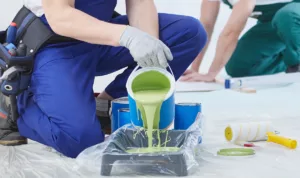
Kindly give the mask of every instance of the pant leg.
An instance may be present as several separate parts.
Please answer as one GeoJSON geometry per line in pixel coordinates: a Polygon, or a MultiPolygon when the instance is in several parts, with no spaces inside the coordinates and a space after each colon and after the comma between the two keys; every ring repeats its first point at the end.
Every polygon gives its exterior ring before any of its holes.
{"type": "Polygon", "coordinates": [[[286,70],[286,66],[282,60],[282,53],[286,48],[285,44],[281,41],[275,30],[272,26],[271,22],[267,22],[265,23],[259,23],[253,27],[245,34],[242,37],[239,41],[235,50],[233,54],[225,67],[228,74],[233,77],[238,77],[253,76],[271,74],[277,73],[286,70]]]}
{"type": "Polygon", "coordinates": [[[71,46],[49,47],[45,48],[36,56],[34,69],[30,89],[19,96],[18,103],[20,116],[18,120],[18,126],[20,134],[28,138],[52,147],[63,154],[70,157],[76,157],[81,151],[90,146],[94,145],[103,141],[104,137],[100,124],[96,116],[95,105],[95,99],[93,93],[93,85],[97,61],[97,46],[89,44],[83,43],[71,46]]]}
{"type": "MultiPolygon", "coordinates": [[[[160,38],[170,49],[173,55],[174,59],[169,63],[174,73],[176,79],[178,79],[193,61],[198,54],[204,46],[206,42],[207,38],[206,33],[203,27],[197,19],[187,16],[176,15],[166,14],[159,14],[159,28],[160,38]]],[[[112,83],[106,88],[106,92],[114,98],[118,98],[120,97],[127,96],[127,91],[125,86],[128,78],[133,69],[135,68],[136,64],[133,59],[128,50],[122,47],[109,47],[104,51],[106,51],[97,67],[98,75],[101,75],[115,71],[128,66],[128,67],[122,74],[118,75],[112,83]]],[[[113,20],[113,23],[124,24],[128,24],[127,16],[122,16],[113,20]]]]}
{"type": "Polygon", "coordinates": [[[300,64],[300,3],[290,3],[279,10],[275,15],[273,21],[273,27],[276,29],[277,33],[286,46],[286,50],[283,53],[283,59],[286,65],[288,66],[292,66],[300,64]]]}

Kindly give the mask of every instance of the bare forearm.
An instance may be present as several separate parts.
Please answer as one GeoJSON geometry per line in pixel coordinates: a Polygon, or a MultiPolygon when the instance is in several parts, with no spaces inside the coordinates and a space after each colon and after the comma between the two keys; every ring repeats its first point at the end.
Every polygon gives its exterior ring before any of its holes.
{"type": "Polygon", "coordinates": [[[211,38],[213,31],[213,29],[208,27],[208,28],[204,26],[205,30],[206,28],[207,36],[207,42],[203,49],[195,59],[193,62],[191,67],[193,71],[197,71],[198,72],[204,57],[206,53],[207,49],[208,48],[210,44],[211,38]]]}
{"type": "Polygon", "coordinates": [[[238,40],[238,35],[234,34],[229,34],[227,35],[221,35],[218,40],[216,54],[214,60],[209,70],[209,74],[216,76],[222,69],[226,64],[232,55],[236,47],[238,40]]]}
{"type": "Polygon", "coordinates": [[[192,64],[192,69],[195,71],[199,71],[200,66],[202,62],[208,47],[209,46],[211,37],[213,33],[214,28],[219,11],[220,7],[220,2],[217,1],[203,0],[201,4],[201,15],[200,21],[203,25],[206,31],[208,38],[207,42],[205,46],[201,52],[196,58],[192,64]]]}
{"type": "Polygon", "coordinates": [[[229,19],[219,38],[217,46],[216,54],[213,62],[209,70],[209,75],[216,76],[226,64],[232,55],[236,47],[238,40],[239,36],[244,28],[246,24],[247,20],[249,16],[252,12],[254,8],[255,4],[255,0],[240,0],[233,8],[233,10],[229,19]]]}
{"type": "MultiPolygon", "coordinates": [[[[97,19],[76,9],[71,6],[63,5],[60,4],[55,6],[49,1],[44,0],[43,5],[46,13],[45,14],[48,21],[53,31],[60,35],[73,38],[82,41],[90,43],[114,46],[119,46],[119,39],[126,27],[125,25],[118,25],[105,22],[97,19]]],[[[56,0],[51,2],[56,3],[56,0]]]]}
{"type": "Polygon", "coordinates": [[[127,13],[130,25],[139,29],[149,34],[158,38],[159,38],[159,30],[158,15],[157,10],[153,1],[154,0],[127,0],[127,13]]]}

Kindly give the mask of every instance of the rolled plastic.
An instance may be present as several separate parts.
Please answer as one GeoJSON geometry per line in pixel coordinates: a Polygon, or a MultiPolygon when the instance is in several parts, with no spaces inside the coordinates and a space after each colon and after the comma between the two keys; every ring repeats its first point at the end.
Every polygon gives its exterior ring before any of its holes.
{"type": "Polygon", "coordinates": [[[248,123],[232,124],[228,125],[225,129],[225,136],[226,140],[231,142],[244,141],[249,141],[247,142],[256,141],[266,141],[267,139],[267,134],[268,132],[272,132],[275,133],[275,131],[271,122],[250,122],[248,123]]]}

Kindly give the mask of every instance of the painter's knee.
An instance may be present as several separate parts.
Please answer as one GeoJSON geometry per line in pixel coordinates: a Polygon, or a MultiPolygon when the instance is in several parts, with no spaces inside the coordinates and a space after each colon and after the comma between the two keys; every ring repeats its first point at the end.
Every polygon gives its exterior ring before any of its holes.
{"type": "Polygon", "coordinates": [[[69,129],[60,130],[60,132],[58,136],[56,133],[56,139],[55,144],[58,149],[58,151],[65,155],[65,156],[73,158],[77,157],[81,152],[88,148],[92,146],[100,143],[104,141],[104,134],[101,130],[100,125],[96,124],[87,124],[88,122],[77,125],[70,125],[69,129]]]}
{"type": "Polygon", "coordinates": [[[225,67],[225,70],[228,75],[232,77],[235,77],[236,75],[234,68],[231,68],[233,67],[227,64],[225,67]]]}
{"type": "Polygon", "coordinates": [[[243,76],[243,71],[241,71],[241,69],[237,67],[239,65],[237,65],[232,61],[234,60],[229,60],[229,61],[225,66],[225,70],[228,75],[232,77],[239,77],[243,76]]]}
{"type": "Polygon", "coordinates": [[[196,48],[199,50],[203,48],[206,43],[207,39],[207,34],[203,26],[198,19],[189,16],[185,16],[181,21],[181,26],[183,29],[181,30],[185,31],[184,37],[187,42],[188,40],[189,44],[191,44],[196,48]]]}

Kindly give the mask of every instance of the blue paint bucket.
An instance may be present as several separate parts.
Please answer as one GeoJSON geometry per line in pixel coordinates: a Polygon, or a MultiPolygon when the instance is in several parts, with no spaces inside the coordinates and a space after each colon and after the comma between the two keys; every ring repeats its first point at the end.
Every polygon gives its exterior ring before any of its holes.
{"type": "Polygon", "coordinates": [[[111,102],[111,131],[112,133],[118,129],[119,127],[119,109],[125,108],[129,108],[129,104],[128,97],[123,97],[121,98],[116,99],[112,101],[111,102]]]}
{"type": "Polygon", "coordinates": [[[187,130],[196,120],[198,114],[202,112],[201,109],[201,104],[199,103],[179,103],[175,105],[175,118],[174,129],[177,130],[187,130]]]}
{"type": "Polygon", "coordinates": [[[123,126],[131,123],[130,112],[129,108],[121,108],[123,109],[119,109],[118,112],[118,120],[119,128],[123,127],[123,126]]]}
{"type": "Polygon", "coordinates": [[[144,90],[148,88],[150,89],[162,87],[168,84],[169,91],[166,96],[161,106],[160,113],[160,120],[158,124],[158,128],[153,129],[168,129],[173,123],[175,116],[175,100],[174,96],[175,90],[175,78],[170,67],[171,74],[165,69],[154,67],[147,67],[139,69],[138,70],[138,66],[131,74],[128,79],[126,85],[128,93],[129,106],[132,124],[136,126],[144,127],[143,121],[141,117],[140,111],[138,111],[134,97],[134,90],[144,90]]]}

